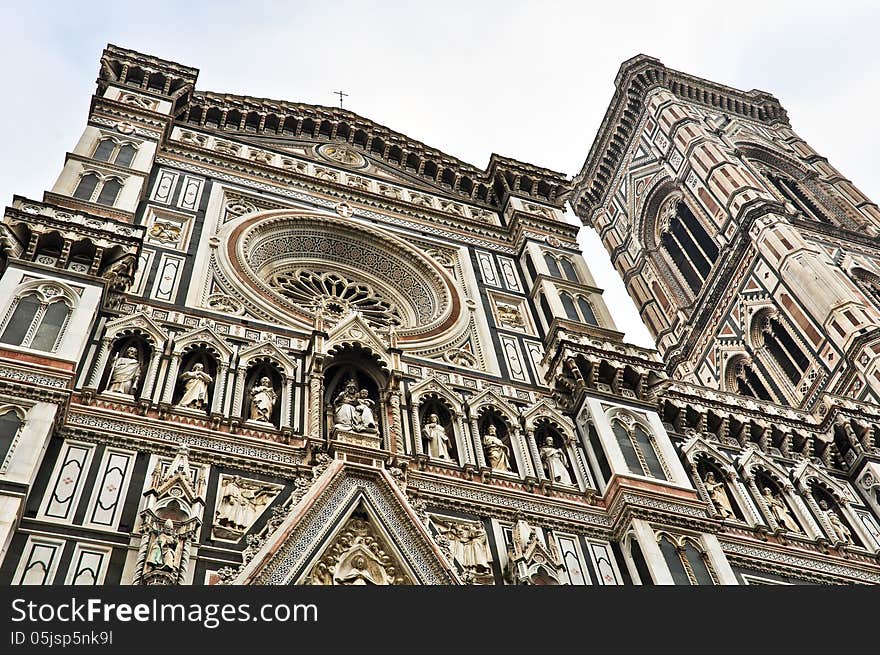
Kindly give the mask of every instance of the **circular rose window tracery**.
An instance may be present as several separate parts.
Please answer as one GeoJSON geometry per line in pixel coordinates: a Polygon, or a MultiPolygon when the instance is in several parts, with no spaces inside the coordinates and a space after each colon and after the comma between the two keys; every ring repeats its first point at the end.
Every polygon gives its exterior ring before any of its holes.
{"type": "Polygon", "coordinates": [[[354,310],[376,328],[383,329],[394,326],[402,343],[433,343],[442,334],[456,334],[466,327],[467,313],[462,311],[463,301],[446,271],[432,258],[386,230],[332,215],[274,210],[236,219],[225,226],[217,236],[217,241],[226,245],[217,252],[220,275],[253,315],[306,328],[313,327],[319,308],[326,323],[333,324],[354,310]]]}
{"type": "Polygon", "coordinates": [[[355,309],[371,324],[384,327],[403,325],[403,318],[400,311],[394,302],[386,298],[369,284],[356,282],[339,273],[321,273],[311,270],[296,269],[292,270],[276,272],[268,278],[268,285],[299,305],[313,311],[319,307],[331,320],[340,318],[355,309]]]}

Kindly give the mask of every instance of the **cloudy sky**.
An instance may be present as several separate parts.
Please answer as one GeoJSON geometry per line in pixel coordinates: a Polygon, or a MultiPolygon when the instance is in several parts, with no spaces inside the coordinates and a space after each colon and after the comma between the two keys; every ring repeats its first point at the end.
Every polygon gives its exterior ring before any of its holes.
{"type": "MultiPolygon", "coordinates": [[[[9,204],[14,193],[38,199],[51,186],[84,127],[102,49],[108,42],[200,68],[198,88],[318,104],[334,104],[337,88],[349,93],[345,107],[482,168],[495,152],[573,175],[579,171],[613,92],[613,79],[621,62],[640,52],[654,56],[670,67],[746,90],[755,88],[773,92],[788,110],[794,128],[870,197],[880,199],[880,181],[870,155],[880,146],[880,133],[873,121],[880,99],[878,34],[880,4],[873,2],[784,2],[744,0],[730,3],[694,2],[544,2],[344,2],[214,1],[15,2],[0,0],[4,26],[0,47],[0,118],[6,129],[0,164],[0,203],[9,204]]],[[[583,228],[580,236],[589,264],[626,339],[644,346],[652,343],[593,231],[583,228]]]]}

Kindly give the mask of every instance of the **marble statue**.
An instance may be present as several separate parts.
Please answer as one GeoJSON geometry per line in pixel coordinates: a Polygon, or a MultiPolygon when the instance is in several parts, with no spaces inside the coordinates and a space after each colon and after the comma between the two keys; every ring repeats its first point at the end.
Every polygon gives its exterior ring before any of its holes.
{"type": "Polygon", "coordinates": [[[717,510],[723,519],[735,518],[735,514],[726,491],[726,484],[722,481],[716,480],[714,471],[709,470],[706,474],[703,482],[710,499],[717,510]]]}
{"type": "Polygon", "coordinates": [[[378,432],[377,425],[373,411],[374,401],[368,397],[368,391],[359,389],[356,381],[352,378],[348,380],[344,389],[334,398],[334,429],[357,432],[369,432],[374,433],[378,432]]]}
{"type": "Polygon", "coordinates": [[[762,491],[764,500],[778,525],[792,532],[801,532],[800,528],[783,500],[774,494],[768,486],[765,486],[762,491]]]}
{"type": "Polygon", "coordinates": [[[278,491],[276,487],[243,480],[238,476],[222,478],[220,496],[218,504],[214,524],[236,532],[245,532],[262,512],[266,505],[277,495],[278,491]]]}
{"type": "Polygon", "coordinates": [[[278,396],[272,384],[271,379],[267,376],[263,376],[260,380],[258,385],[251,388],[250,393],[250,408],[249,419],[267,423],[271,423],[273,409],[278,396]]]}
{"type": "Polygon", "coordinates": [[[155,568],[173,571],[177,569],[176,554],[178,539],[174,531],[173,523],[170,519],[166,519],[162,529],[155,536],[147,561],[152,566],[155,568]]]}
{"type": "Polygon", "coordinates": [[[444,427],[439,422],[439,417],[435,412],[429,415],[427,423],[423,427],[423,436],[428,444],[428,455],[435,458],[448,460],[451,459],[449,452],[449,438],[444,427]]]}
{"type": "Polygon", "coordinates": [[[449,522],[451,523],[438,523],[438,527],[449,542],[451,557],[461,565],[463,569],[470,571],[476,574],[485,574],[491,572],[491,553],[489,549],[486,532],[482,525],[470,523],[449,522]]]}
{"type": "Polygon", "coordinates": [[[182,374],[180,378],[184,385],[184,392],[178,404],[181,407],[187,407],[201,410],[205,408],[208,402],[208,387],[213,381],[212,376],[205,372],[203,364],[197,362],[191,370],[182,374]]]}
{"type": "Polygon", "coordinates": [[[497,428],[493,425],[489,425],[487,432],[482,439],[483,445],[486,453],[486,457],[490,467],[494,470],[505,472],[510,472],[510,453],[509,449],[501,440],[497,435],[497,428]]]}
{"type": "Polygon", "coordinates": [[[544,444],[539,453],[545,471],[548,477],[551,481],[569,485],[573,484],[567,466],[567,459],[563,450],[554,446],[554,442],[552,436],[546,436],[544,444]]]}
{"type": "Polygon", "coordinates": [[[826,500],[822,499],[818,503],[821,510],[831,526],[837,540],[848,545],[852,543],[852,535],[851,531],[840,518],[833,508],[831,508],[826,500]]]}
{"type": "Polygon", "coordinates": [[[122,356],[118,354],[115,356],[110,370],[106,391],[125,394],[129,395],[133,395],[136,387],[140,380],[141,370],[141,363],[138,357],[138,352],[135,347],[131,346],[127,348],[122,356]]]}

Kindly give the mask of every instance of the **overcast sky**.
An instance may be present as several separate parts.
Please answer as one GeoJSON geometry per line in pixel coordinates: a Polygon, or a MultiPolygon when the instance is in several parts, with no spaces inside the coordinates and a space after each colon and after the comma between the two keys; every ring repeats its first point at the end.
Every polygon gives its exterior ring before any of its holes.
{"type": "MultiPolygon", "coordinates": [[[[0,202],[10,204],[14,193],[38,199],[51,186],[84,127],[102,48],[109,42],[201,69],[197,88],[318,104],[335,105],[334,90],[345,90],[348,109],[484,169],[493,152],[573,175],[579,171],[613,93],[613,80],[621,62],[641,52],[658,58],[667,66],[739,88],[769,90],[785,105],[795,130],[874,200],[880,198],[880,182],[871,156],[880,146],[880,132],[877,128],[880,3],[872,2],[673,2],[524,2],[333,2],[198,1],[28,2],[0,0],[3,28],[0,43],[0,117],[6,129],[0,164],[0,202]]],[[[630,342],[653,345],[594,232],[584,227],[580,236],[589,264],[619,325],[630,342]]]]}

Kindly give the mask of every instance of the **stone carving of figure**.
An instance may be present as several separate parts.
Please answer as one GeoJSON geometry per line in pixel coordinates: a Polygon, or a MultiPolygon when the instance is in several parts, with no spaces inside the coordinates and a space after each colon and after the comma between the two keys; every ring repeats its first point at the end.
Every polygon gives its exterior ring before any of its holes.
{"type": "Polygon", "coordinates": [[[260,380],[258,384],[251,388],[250,393],[250,408],[249,419],[262,422],[271,423],[272,412],[277,398],[277,394],[272,384],[271,379],[267,376],[263,376],[260,380]]]}
{"type": "Polygon", "coordinates": [[[563,450],[554,446],[554,442],[552,436],[546,436],[544,445],[539,453],[545,471],[549,479],[553,482],[557,482],[563,484],[571,485],[572,481],[567,468],[567,459],[563,450]]]}
{"type": "Polygon", "coordinates": [[[334,427],[338,430],[342,430],[358,432],[377,432],[377,425],[372,409],[375,404],[373,400],[369,399],[367,389],[359,390],[355,379],[349,379],[344,388],[334,399],[334,427]]]}
{"type": "Polygon", "coordinates": [[[368,391],[365,389],[359,391],[358,395],[357,404],[355,410],[357,417],[356,430],[359,426],[362,431],[376,431],[377,428],[372,408],[375,404],[368,396],[368,391]]]}
{"type": "Polygon", "coordinates": [[[851,531],[843,522],[835,511],[829,505],[825,499],[819,501],[819,507],[825,515],[832,528],[834,535],[840,542],[848,544],[852,543],[852,535],[851,531]]]}
{"type": "Polygon", "coordinates": [[[204,409],[208,401],[208,387],[214,379],[206,371],[205,373],[203,364],[197,362],[190,371],[184,373],[180,376],[180,380],[184,383],[184,391],[183,395],[178,403],[180,407],[191,407],[197,409],[204,409]]]}
{"type": "Polygon", "coordinates": [[[369,550],[363,543],[363,539],[358,536],[349,551],[341,556],[333,576],[333,582],[337,585],[389,585],[391,581],[382,563],[369,550]]]}
{"type": "Polygon", "coordinates": [[[493,470],[506,472],[510,472],[510,453],[509,449],[501,440],[497,435],[497,430],[494,425],[490,425],[482,439],[488,463],[493,470]]]}
{"type": "Polygon", "coordinates": [[[220,500],[215,519],[215,524],[239,532],[245,532],[253,523],[272,497],[277,493],[276,489],[248,483],[237,477],[224,478],[220,494],[220,500]]]}
{"type": "Polygon", "coordinates": [[[765,501],[773,517],[780,526],[792,532],[801,532],[800,528],[783,500],[774,494],[769,487],[765,486],[762,493],[765,501]]]}
{"type": "Polygon", "coordinates": [[[132,395],[140,380],[141,368],[141,363],[138,358],[138,352],[135,347],[131,346],[127,348],[122,356],[118,354],[114,358],[109,375],[106,391],[132,395]]]}
{"type": "Polygon", "coordinates": [[[439,417],[435,412],[429,415],[427,423],[423,426],[423,436],[426,440],[428,444],[428,455],[435,458],[448,460],[451,459],[448,448],[449,442],[449,438],[444,427],[439,422],[439,417]]]}
{"type": "Polygon", "coordinates": [[[162,530],[156,534],[147,560],[149,564],[156,568],[173,571],[177,569],[176,554],[178,539],[174,531],[173,523],[171,519],[167,519],[164,524],[162,530]]]}
{"type": "Polygon", "coordinates": [[[726,491],[726,487],[723,481],[716,480],[714,472],[710,470],[706,474],[703,482],[709,496],[713,504],[723,519],[735,518],[735,514],[726,491]]]}
{"type": "Polygon", "coordinates": [[[446,536],[450,543],[451,554],[454,559],[459,562],[464,569],[479,573],[485,573],[491,570],[491,557],[489,553],[485,530],[481,526],[470,524],[458,524],[453,526],[446,532],[446,536]]]}

